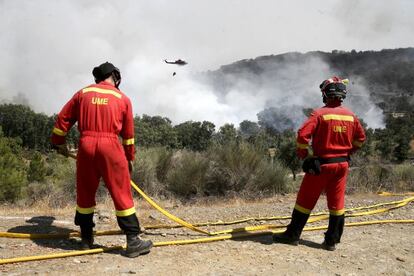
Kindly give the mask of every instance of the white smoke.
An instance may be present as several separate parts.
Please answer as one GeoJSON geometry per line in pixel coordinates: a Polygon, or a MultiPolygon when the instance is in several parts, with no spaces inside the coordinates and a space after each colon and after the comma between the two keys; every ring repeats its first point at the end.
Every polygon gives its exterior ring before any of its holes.
{"type": "MultiPolygon", "coordinates": [[[[236,95],[232,97],[242,99],[249,97],[251,103],[248,107],[251,115],[257,114],[267,107],[269,112],[261,112],[261,119],[266,120],[269,125],[274,125],[277,130],[282,131],[286,129],[297,129],[303,123],[305,116],[301,109],[308,108],[314,109],[323,106],[321,93],[318,86],[322,81],[335,75],[345,78],[349,78],[352,82],[348,86],[348,95],[343,104],[350,108],[372,128],[379,128],[384,127],[382,111],[374,104],[362,78],[341,75],[315,54],[312,56],[293,53],[283,57],[288,60],[282,63],[274,61],[274,57],[261,57],[253,61],[249,61],[253,71],[262,72],[258,74],[248,71],[229,73],[224,76],[226,83],[224,91],[216,92],[222,95],[222,102],[229,105],[233,104],[228,99],[228,95],[236,95]],[[280,117],[278,122],[278,113],[280,117]]],[[[256,121],[253,116],[245,119],[256,121]]]]}
{"type": "MultiPolygon", "coordinates": [[[[228,123],[242,121],[247,113],[250,119],[256,119],[254,111],[249,111],[255,104],[250,100],[255,96],[244,95],[244,99],[237,98],[232,91],[226,97],[226,102],[220,101],[219,97],[211,88],[192,78],[190,67],[179,67],[175,65],[166,65],[160,62],[155,64],[141,59],[136,59],[131,62],[126,69],[125,77],[129,81],[125,85],[125,89],[132,100],[135,112],[139,114],[151,114],[165,116],[171,118],[175,124],[188,120],[201,121],[205,120],[213,122],[218,126],[228,123]],[[176,76],[172,76],[173,71],[177,73],[176,76]]],[[[255,106],[264,106],[261,102],[255,106]]]]}
{"type": "MultiPolygon", "coordinates": [[[[316,107],[319,103],[319,92],[316,87],[330,72],[323,63],[317,62],[307,67],[305,85],[286,89],[286,85],[272,82],[271,76],[264,76],[260,86],[253,87],[249,81],[240,80],[224,95],[197,81],[192,77],[192,73],[215,68],[245,58],[296,51],[306,52],[313,50],[351,49],[364,50],[412,46],[411,37],[407,35],[413,22],[413,4],[408,1],[376,1],[374,7],[369,0],[349,1],[298,0],[280,1],[264,0],[257,2],[231,0],[227,1],[178,1],[156,0],[152,1],[128,0],[121,1],[69,0],[52,1],[42,0],[0,0],[0,59],[2,66],[0,77],[0,101],[16,99],[28,103],[36,112],[56,113],[75,91],[92,82],[91,72],[93,67],[105,61],[111,61],[122,70],[123,78],[122,89],[132,98],[136,114],[162,115],[171,118],[175,124],[187,120],[209,120],[218,125],[228,122],[236,124],[245,119],[256,120],[256,114],[265,108],[274,105],[298,105],[305,103],[316,107]],[[169,66],[162,62],[164,58],[183,58],[190,63],[184,67],[169,66]]],[[[370,113],[361,114],[370,126],[380,125],[378,111],[373,108],[370,113]]],[[[291,76],[288,69],[285,76],[287,84],[291,76]]]]}

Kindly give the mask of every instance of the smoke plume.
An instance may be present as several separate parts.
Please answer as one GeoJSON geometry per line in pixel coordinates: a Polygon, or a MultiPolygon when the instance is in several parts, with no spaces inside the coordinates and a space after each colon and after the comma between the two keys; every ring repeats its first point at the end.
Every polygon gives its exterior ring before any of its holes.
{"type": "MultiPolygon", "coordinates": [[[[175,124],[187,120],[209,120],[219,126],[225,123],[238,123],[245,119],[256,121],[259,112],[268,107],[315,106],[320,105],[320,95],[316,85],[332,74],[331,70],[321,61],[310,62],[299,73],[289,67],[276,78],[270,71],[261,75],[259,81],[246,78],[233,81],[231,87],[224,93],[195,77],[194,73],[215,70],[222,65],[247,58],[287,52],[341,49],[373,50],[411,46],[409,34],[413,21],[412,13],[414,5],[409,1],[376,1],[375,6],[369,1],[308,1],[302,0],[278,1],[264,0],[259,3],[247,1],[168,1],[164,0],[144,1],[132,1],[62,0],[58,1],[0,0],[0,59],[2,66],[0,77],[0,101],[26,103],[36,111],[51,114],[58,112],[63,105],[76,91],[92,82],[91,72],[93,67],[105,61],[112,62],[121,69],[123,80],[121,88],[132,99],[135,114],[163,115],[171,118],[175,124]],[[183,67],[167,65],[162,61],[166,59],[182,58],[190,63],[183,67]]],[[[370,102],[368,94],[361,81],[355,88],[370,108],[359,108],[360,101],[348,101],[370,126],[381,126],[380,113],[370,102]]],[[[296,122],[302,118],[291,118],[296,122]]]]}

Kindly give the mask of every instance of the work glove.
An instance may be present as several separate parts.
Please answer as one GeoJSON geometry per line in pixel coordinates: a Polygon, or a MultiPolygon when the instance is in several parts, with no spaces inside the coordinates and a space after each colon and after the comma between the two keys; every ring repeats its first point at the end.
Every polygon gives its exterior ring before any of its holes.
{"type": "Polygon", "coordinates": [[[59,145],[53,145],[53,148],[60,154],[66,157],[70,156],[69,155],[69,150],[67,144],[61,144],[59,145]]]}
{"type": "Polygon", "coordinates": [[[314,157],[308,157],[303,161],[302,168],[305,173],[308,173],[314,175],[319,175],[321,171],[321,166],[320,161],[318,158],[314,157]]]}
{"type": "Polygon", "coordinates": [[[128,166],[130,174],[132,173],[133,167],[133,161],[131,160],[128,161],[128,166]]]}

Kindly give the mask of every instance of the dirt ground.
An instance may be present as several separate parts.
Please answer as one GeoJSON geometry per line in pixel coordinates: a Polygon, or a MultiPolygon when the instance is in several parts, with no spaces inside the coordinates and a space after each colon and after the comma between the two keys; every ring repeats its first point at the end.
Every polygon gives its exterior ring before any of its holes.
{"type": "MultiPolygon", "coordinates": [[[[161,247],[153,248],[150,254],[133,259],[123,257],[120,251],[50,260],[0,265],[0,275],[125,275],[129,274],[148,275],[382,275],[414,275],[414,224],[385,224],[345,228],[342,241],[333,253],[320,248],[324,231],[303,232],[300,246],[292,246],[273,243],[270,235],[240,240],[230,240],[210,243],[161,247]]],[[[295,199],[295,195],[284,195],[257,201],[231,200],[206,200],[183,205],[166,201],[160,203],[170,212],[191,222],[222,221],[248,217],[290,215],[295,199]]],[[[5,232],[40,233],[57,233],[77,230],[72,221],[72,209],[43,211],[37,210],[20,210],[3,207],[0,210],[0,231],[5,232]]],[[[79,238],[67,240],[36,240],[0,238],[0,259],[7,258],[68,252],[79,249],[79,238]]],[[[149,230],[143,237],[155,241],[161,241],[198,238],[204,235],[182,229],[171,229],[149,230]]],[[[386,213],[355,218],[347,218],[346,222],[386,219],[414,219],[413,202],[406,206],[386,213]]],[[[347,208],[370,205],[377,203],[402,199],[403,197],[383,197],[369,194],[347,196],[347,208]]],[[[141,201],[137,201],[138,215],[145,226],[160,223],[169,223],[168,219],[141,201]]],[[[98,205],[98,212],[95,218],[98,230],[118,229],[110,204],[98,205]]],[[[123,245],[125,241],[124,236],[97,236],[95,242],[96,246],[108,246],[123,245]]],[[[289,221],[263,221],[227,226],[204,228],[212,231],[252,225],[269,224],[285,224],[289,221]]],[[[326,200],[322,197],[314,211],[324,211],[326,204],[326,200]]],[[[324,221],[307,225],[324,225],[328,222],[324,221]]]]}

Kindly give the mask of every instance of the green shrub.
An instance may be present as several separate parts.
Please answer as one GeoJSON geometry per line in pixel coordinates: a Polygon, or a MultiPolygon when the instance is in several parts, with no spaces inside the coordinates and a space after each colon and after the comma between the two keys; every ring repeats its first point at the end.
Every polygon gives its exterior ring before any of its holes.
{"type": "Polygon", "coordinates": [[[248,190],[253,193],[264,193],[265,195],[289,192],[293,190],[293,187],[289,186],[289,182],[288,177],[289,170],[278,162],[273,163],[273,165],[265,161],[262,161],[258,171],[257,171],[255,180],[248,190]]]}
{"type": "Polygon", "coordinates": [[[230,190],[238,192],[243,190],[252,178],[260,165],[263,158],[252,146],[246,143],[232,143],[221,146],[215,146],[211,148],[208,154],[209,158],[212,162],[212,167],[213,166],[210,177],[218,181],[216,185],[222,186],[217,190],[222,190],[226,191],[230,190]]]}
{"type": "Polygon", "coordinates": [[[356,192],[377,192],[384,188],[384,186],[388,186],[387,180],[391,171],[388,167],[378,164],[372,165],[365,165],[355,168],[351,168],[348,176],[347,185],[347,190],[349,193],[356,192]]]}
{"type": "Polygon", "coordinates": [[[172,165],[172,163],[173,151],[165,148],[158,148],[156,152],[158,156],[157,155],[156,168],[156,172],[157,180],[162,183],[166,182],[167,175],[172,165]]]}
{"type": "Polygon", "coordinates": [[[209,161],[200,153],[183,150],[178,152],[173,156],[172,169],[168,172],[166,180],[168,189],[177,195],[187,197],[195,195],[203,195],[205,190],[206,178],[209,165],[209,161]]]}
{"type": "Polygon", "coordinates": [[[131,177],[134,182],[147,193],[151,195],[165,196],[167,194],[166,187],[165,183],[167,175],[171,165],[172,151],[162,147],[157,147],[155,148],[144,148],[140,149],[136,155],[136,158],[134,162],[134,169],[131,177]]]}
{"type": "Polygon", "coordinates": [[[210,149],[208,155],[211,162],[208,179],[207,188],[208,192],[215,194],[224,194],[229,191],[246,194],[256,194],[266,192],[266,193],[283,192],[287,191],[287,169],[278,162],[274,162],[273,165],[265,160],[265,155],[258,151],[252,146],[246,143],[234,143],[221,146],[216,146],[210,149]]]}
{"type": "Polygon", "coordinates": [[[46,160],[46,172],[44,180],[31,182],[26,189],[26,195],[28,203],[30,204],[40,200],[47,200],[50,206],[57,208],[63,207],[69,204],[75,204],[76,200],[76,165],[75,161],[64,157],[53,152],[47,155],[46,160]]]}
{"type": "Polygon", "coordinates": [[[402,164],[395,166],[393,170],[393,181],[395,184],[395,189],[399,191],[414,191],[414,166],[409,164],[402,164]]]}
{"type": "Polygon", "coordinates": [[[371,163],[356,168],[352,168],[348,176],[347,191],[351,193],[354,192],[372,192],[387,191],[394,192],[405,191],[414,189],[414,166],[408,164],[392,165],[386,165],[375,163],[371,163]]]}
{"type": "Polygon", "coordinates": [[[39,152],[35,151],[33,155],[31,160],[30,163],[27,176],[29,182],[31,182],[35,181],[40,182],[44,181],[47,171],[46,164],[42,156],[39,152]]]}
{"type": "Polygon", "coordinates": [[[15,139],[3,137],[0,128],[0,202],[14,202],[20,198],[22,194],[22,189],[26,186],[27,182],[27,169],[23,159],[21,156],[21,149],[19,145],[15,139]]]}

